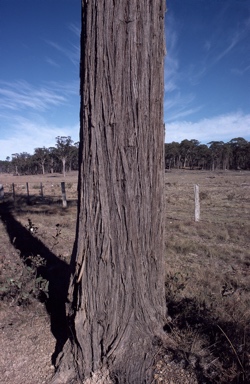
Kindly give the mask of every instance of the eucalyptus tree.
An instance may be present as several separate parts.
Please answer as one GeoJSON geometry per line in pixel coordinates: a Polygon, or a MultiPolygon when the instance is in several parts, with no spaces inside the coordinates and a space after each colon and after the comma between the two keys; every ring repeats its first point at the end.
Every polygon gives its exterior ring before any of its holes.
{"type": "Polygon", "coordinates": [[[165,0],[126,0],[122,1],[104,0],[82,1],[82,14],[80,88],[81,101],[80,114],[80,127],[78,197],[78,215],[75,245],[71,261],[72,275],[68,294],[69,304],[68,314],[70,328],[69,337],[58,360],[58,371],[52,383],[67,383],[71,382],[136,384],[151,383],[153,362],[162,337],[166,311],[164,290],[163,203],[164,130],[163,121],[163,80],[165,47],[164,30],[165,0]]]}
{"type": "Polygon", "coordinates": [[[180,144],[177,142],[173,142],[171,143],[166,143],[165,146],[165,167],[170,169],[171,168],[179,168],[180,164],[180,160],[181,156],[180,151],[180,144]]]}
{"type": "Polygon", "coordinates": [[[11,166],[10,157],[8,156],[7,155],[6,160],[0,160],[0,173],[10,173],[11,171],[11,166]]]}
{"type": "Polygon", "coordinates": [[[204,144],[199,144],[197,148],[196,149],[196,155],[197,163],[197,167],[203,169],[208,169],[210,161],[210,152],[208,146],[204,144]]]}
{"type": "Polygon", "coordinates": [[[246,169],[250,170],[250,142],[248,141],[246,145],[246,148],[245,148],[247,156],[246,154],[246,169]]]}
{"type": "Polygon", "coordinates": [[[199,141],[195,139],[191,139],[190,141],[189,158],[189,163],[190,169],[193,169],[195,165],[196,166],[198,165],[199,149],[200,142],[199,141]]]}
{"type": "Polygon", "coordinates": [[[13,153],[11,156],[11,161],[13,169],[13,173],[16,175],[20,174],[19,173],[19,154],[17,153],[13,153]]]}
{"type": "Polygon", "coordinates": [[[48,160],[49,156],[49,149],[44,147],[40,148],[39,146],[39,148],[35,148],[34,153],[34,157],[37,162],[38,162],[42,169],[42,174],[45,174],[45,165],[48,160]]]}
{"type": "Polygon", "coordinates": [[[76,170],[78,170],[78,166],[79,148],[79,142],[77,142],[72,145],[71,145],[68,158],[68,163],[69,171],[76,170]]]}
{"type": "Polygon", "coordinates": [[[232,149],[230,143],[224,143],[222,150],[222,169],[225,170],[229,170],[230,168],[230,161],[232,158],[232,149]]]}
{"type": "Polygon", "coordinates": [[[52,174],[57,170],[57,168],[58,158],[56,154],[56,148],[54,147],[49,147],[48,150],[48,161],[51,175],[52,174]]]}
{"type": "Polygon", "coordinates": [[[246,167],[248,155],[248,142],[243,138],[239,137],[230,140],[229,143],[231,147],[232,153],[232,167],[235,169],[245,169],[246,167]]]}
{"type": "Polygon", "coordinates": [[[70,157],[71,149],[73,142],[73,141],[70,136],[57,136],[56,139],[56,149],[55,153],[62,163],[62,172],[65,178],[66,172],[66,162],[69,158],[70,157]]]}
{"type": "Polygon", "coordinates": [[[180,152],[183,165],[183,168],[186,168],[188,165],[191,169],[193,166],[194,161],[196,154],[196,150],[199,144],[199,141],[194,139],[190,140],[184,139],[180,144],[180,152]]]}
{"type": "Polygon", "coordinates": [[[222,160],[223,154],[224,142],[222,141],[212,141],[208,143],[211,157],[211,170],[214,171],[222,168],[222,160]]]}
{"type": "Polygon", "coordinates": [[[14,171],[14,172],[16,175],[23,174],[29,174],[33,173],[32,160],[32,155],[26,152],[20,152],[22,153],[18,153],[12,154],[12,164],[14,171]]]}

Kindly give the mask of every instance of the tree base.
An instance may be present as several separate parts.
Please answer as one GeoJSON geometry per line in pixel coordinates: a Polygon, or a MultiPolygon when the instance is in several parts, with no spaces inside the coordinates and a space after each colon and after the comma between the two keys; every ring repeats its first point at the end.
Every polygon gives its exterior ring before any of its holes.
{"type": "Polygon", "coordinates": [[[69,340],[65,344],[63,352],[58,356],[57,365],[58,369],[50,384],[139,384],[148,384],[153,382],[154,368],[158,358],[159,353],[164,345],[175,347],[174,342],[163,333],[163,338],[156,337],[144,339],[139,338],[132,343],[125,354],[123,349],[120,352],[116,351],[116,356],[112,358],[112,356],[108,359],[106,365],[91,374],[90,377],[86,377],[84,373],[79,371],[79,366],[73,355],[73,346],[69,340]]]}
{"type": "Polygon", "coordinates": [[[76,378],[75,373],[71,371],[65,374],[64,372],[56,373],[53,379],[50,383],[51,384],[103,384],[114,384],[114,383],[110,378],[109,372],[106,368],[97,372],[93,373],[93,375],[89,378],[83,381],[79,379],[76,378]]]}

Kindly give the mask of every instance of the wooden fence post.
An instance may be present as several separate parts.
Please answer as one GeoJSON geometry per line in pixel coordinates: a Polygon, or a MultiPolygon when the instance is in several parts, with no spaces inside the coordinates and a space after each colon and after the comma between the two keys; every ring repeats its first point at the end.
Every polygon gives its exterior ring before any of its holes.
{"type": "Polygon", "coordinates": [[[26,183],[27,196],[27,200],[29,203],[29,186],[27,181],[26,183]]]}
{"type": "Polygon", "coordinates": [[[13,198],[15,202],[15,185],[13,182],[12,184],[13,198]]]}
{"type": "Polygon", "coordinates": [[[2,184],[0,184],[0,201],[3,200],[4,200],[4,188],[2,184]]]}
{"type": "Polygon", "coordinates": [[[43,185],[41,181],[40,186],[40,192],[42,199],[44,197],[43,194],[43,185]]]}
{"type": "Polygon", "coordinates": [[[65,182],[61,182],[62,199],[63,207],[66,208],[67,206],[66,193],[65,186],[65,182]]]}
{"type": "Polygon", "coordinates": [[[200,218],[200,208],[199,191],[199,185],[195,185],[194,187],[195,203],[195,222],[199,222],[200,218]]]}

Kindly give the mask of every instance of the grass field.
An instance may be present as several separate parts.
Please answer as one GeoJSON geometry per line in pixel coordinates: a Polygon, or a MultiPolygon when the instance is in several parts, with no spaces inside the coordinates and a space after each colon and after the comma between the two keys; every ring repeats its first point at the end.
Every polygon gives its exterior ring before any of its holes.
{"type": "MultiPolygon", "coordinates": [[[[194,369],[199,383],[250,383],[250,249],[249,245],[250,227],[250,172],[211,172],[179,170],[165,173],[166,213],[166,229],[165,233],[166,255],[166,300],[169,314],[165,330],[175,341],[178,347],[174,350],[169,350],[168,355],[186,369],[194,369]],[[200,193],[201,217],[199,222],[194,222],[194,184],[199,184],[200,193]]],[[[77,187],[77,174],[70,174],[65,179],[60,175],[18,176],[0,175],[0,181],[5,187],[5,201],[0,204],[1,226],[0,231],[1,297],[6,310],[9,303],[24,306],[31,312],[37,299],[46,301],[51,294],[56,297],[58,289],[62,281],[56,286],[56,273],[53,272],[54,290],[48,288],[47,281],[51,282],[46,269],[63,269],[66,275],[74,240],[76,217],[77,187]],[[67,208],[62,208],[60,184],[65,181],[67,198],[69,203],[67,208]],[[29,186],[29,201],[27,197],[26,182],[29,186]],[[15,201],[13,201],[13,182],[15,186],[15,201]],[[40,190],[41,181],[43,185],[43,199],[40,190]]]]}
{"type": "Polygon", "coordinates": [[[166,329],[178,340],[184,361],[195,366],[199,372],[202,382],[221,383],[233,383],[250,382],[249,370],[250,334],[250,281],[249,277],[250,259],[249,239],[250,233],[250,172],[228,172],[224,173],[185,171],[166,172],[166,265],[167,274],[166,283],[167,301],[169,305],[169,313],[172,319],[166,329]],[[199,184],[200,194],[201,218],[199,222],[194,222],[194,184],[199,184]]]}

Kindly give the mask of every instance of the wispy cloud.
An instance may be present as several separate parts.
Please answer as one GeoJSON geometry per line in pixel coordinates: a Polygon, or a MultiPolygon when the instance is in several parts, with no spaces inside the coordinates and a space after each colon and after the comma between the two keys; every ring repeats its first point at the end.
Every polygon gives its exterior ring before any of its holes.
{"type": "MultiPolygon", "coordinates": [[[[61,135],[72,136],[72,140],[78,140],[79,132],[79,68],[80,46],[79,42],[80,32],[80,23],[69,23],[71,16],[62,18],[62,32],[60,36],[56,33],[52,36],[48,35],[47,25],[43,33],[39,28],[39,37],[41,46],[37,52],[37,39],[35,33],[27,42],[26,51],[31,55],[22,55],[20,62],[16,63],[17,67],[13,64],[12,54],[15,50],[10,50],[3,67],[7,69],[0,74],[0,159],[4,159],[14,153],[26,152],[33,153],[34,148],[42,146],[48,147],[55,145],[55,137],[61,135]],[[8,75],[8,59],[12,64],[8,75]],[[35,72],[29,69],[36,65],[35,72]]],[[[26,37],[26,25],[23,31],[26,37]]],[[[27,34],[29,28],[27,23],[27,34]]],[[[17,46],[17,56],[19,51],[17,46]]]]}
{"type": "Polygon", "coordinates": [[[171,122],[190,115],[194,114],[199,111],[202,107],[203,106],[193,106],[193,103],[195,99],[195,95],[191,93],[189,94],[184,95],[179,92],[174,95],[170,97],[166,97],[164,101],[164,119],[166,123],[171,122]]]}
{"type": "Polygon", "coordinates": [[[8,82],[0,81],[0,110],[4,111],[8,110],[17,111],[21,110],[28,109],[39,111],[44,111],[52,107],[58,106],[66,103],[68,99],[69,94],[76,93],[77,89],[76,84],[71,84],[53,83],[49,83],[42,86],[36,87],[25,81],[21,80],[20,81],[8,82]]]}
{"type": "MultiPolygon", "coordinates": [[[[68,43],[66,42],[62,45],[55,41],[51,40],[45,40],[46,44],[48,45],[61,54],[77,67],[79,66],[80,52],[80,36],[81,30],[80,25],[79,25],[75,23],[71,23],[68,25],[68,29],[72,32],[72,38],[68,43]]],[[[46,60],[49,64],[53,65],[57,64],[57,61],[56,61],[50,57],[50,59],[46,58],[46,60]]]]}
{"type": "Polygon", "coordinates": [[[211,44],[212,46],[211,41],[207,40],[204,45],[204,50],[207,52],[209,52],[211,48],[211,44]]]}
{"type": "Polygon", "coordinates": [[[69,60],[76,66],[80,65],[79,64],[80,50],[79,44],[72,43],[71,42],[69,47],[62,46],[59,44],[55,42],[50,40],[46,40],[46,43],[52,47],[57,51],[67,58],[69,60]]]}
{"type": "Polygon", "coordinates": [[[179,78],[178,70],[179,66],[177,57],[174,57],[173,52],[169,51],[168,50],[167,56],[165,62],[165,72],[164,76],[165,86],[165,92],[171,92],[175,90],[179,89],[178,82],[178,76],[179,78]]]}
{"type": "MultiPolygon", "coordinates": [[[[249,58],[247,59],[245,53],[247,50],[247,37],[250,32],[250,19],[246,18],[240,25],[235,18],[230,25],[226,19],[228,8],[223,6],[209,24],[203,26],[198,19],[197,24],[192,30],[193,32],[199,30],[203,32],[198,35],[187,35],[195,37],[191,46],[193,51],[188,56],[187,51],[181,51],[182,46],[189,43],[183,34],[185,33],[184,27],[172,11],[166,18],[166,30],[167,52],[165,63],[165,87],[164,110],[164,119],[168,126],[173,126],[177,133],[175,122],[180,126],[179,120],[184,128],[188,124],[190,129],[195,127],[199,131],[200,125],[182,120],[198,121],[204,113],[208,116],[212,113],[217,113],[220,108],[213,99],[211,95],[212,86],[220,91],[221,99],[225,100],[227,96],[223,94],[223,90],[219,90],[219,87],[224,85],[220,81],[227,70],[226,76],[229,72],[236,75],[242,75],[249,70],[249,58]],[[231,70],[229,59],[232,53],[234,66],[231,70]],[[210,94],[210,99],[204,90],[208,87],[210,94]],[[215,78],[219,81],[212,84],[215,78]],[[207,81],[210,75],[211,83],[207,81]],[[224,66],[223,59],[227,59],[224,66]],[[239,69],[236,65],[240,65],[239,69]]],[[[225,103],[223,112],[230,111],[230,103],[225,103]]],[[[231,110],[241,108],[241,104],[237,103],[231,110]]],[[[209,127],[207,133],[212,132],[209,127]]]]}
{"type": "Polygon", "coordinates": [[[245,74],[244,73],[250,70],[250,65],[247,66],[241,69],[236,68],[232,68],[231,71],[233,74],[241,76],[245,74]]]}
{"type": "Polygon", "coordinates": [[[250,141],[250,133],[249,129],[250,125],[250,114],[243,114],[239,112],[217,116],[211,118],[203,119],[194,123],[187,120],[173,122],[166,125],[166,136],[165,141],[170,142],[175,141],[180,142],[185,139],[196,139],[203,143],[207,143],[211,141],[222,141],[226,142],[236,137],[242,137],[250,141]]]}
{"type": "Polygon", "coordinates": [[[45,121],[38,121],[27,119],[21,116],[16,116],[12,123],[12,125],[10,129],[11,133],[7,138],[0,138],[0,159],[5,160],[7,156],[10,156],[14,153],[18,153],[25,152],[33,154],[35,148],[45,146],[46,148],[50,147],[55,146],[55,137],[60,136],[71,136],[74,141],[79,141],[79,124],[77,123],[60,127],[55,125],[49,124],[45,121]]]}
{"type": "MultiPolygon", "coordinates": [[[[248,18],[239,25],[232,26],[230,32],[228,29],[227,35],[224,34],[223,23],[220,23],[210,42],[209,53],[208,58],[210,61],[210,66],[211,68],[224,58],[226,56],[233,52],[243,40],[248,38],[250,31],[250,18],[248,18]],[[219,35],[222,38],[218,38],[219,35]]],[[[248,41],[247,44],[248,47],[248,41]]]]}
{"type": "Polygon", "coordinates": [[[71,112],[71,116],[67,115],[68,124],[52,123],[50,118],[62,120],[62,112],[59,107],[63,106],[63,110],[67,109],[75,111],[76,102],[79,92],[79,83],[75,81],[69,83],[57,82],[48,82],[44,85],[34,86],[25,81],[5,82],[1,81],[0,86],[0,159],[4,160],[5,158],[13,153],[27,152],[32,154],[35,147],[46,147],[55,146],[55,136],[72,136],[73,140],[78,141],[79,126],[76,122],[78,118],[78,113],[71,112]]]}
{"type": "Polygon", "coordinates": [[[165,61],[164,81],[165,83],[165,92],[171,92],[179,88],[177,84],[179,75],[178,71],[179,69],[179,62],[176,49],[176,46],[178,38],[174,18],[172,17],[168,17],[166,27],[166,43],[167,53],[165,61]]]}
{"type": "Polygon", "coordinates": [[[201,106],[194,106],[193,104],[196,98],[195,92],[185,92],[182,87],[183,81],[187,75],[180,70],[178,46],[178,23],[172,15],[167,18],[166,29],[167,55],[166,55],[164,71],[165,90],[164,105],[164,118],[165,122],[169,122],[181,118],[194,114],[201,109],[201,106]]]}
{"type": "Polygon", "coordinates": [[[223,57],[230,53],[232,50],[237,44],[240,41],[241,33],[236,33],[235,37],[234,35],[229,44],[229,45],[216,56],[213,61],[212,64],[213,65],[220,61],[223,57]]]}
{"type": "Polygon", "coordinates": [[[59,67],[61,66],[59,64],[52,59],[48,57],[46,57],[45,60],[47,63],[54,67],[60,68],[59,67]]]}
{"type": "MultiPolygon", "coordinates": [[[[248,18],[239,25],[236,21],[229,28],[227,24],[227,14],[224,13],[226,9],[223,9],[215,18],[211,20],[211,28],[203,29],[204,39],[203,46],[197,46],[196,55],[196,61],[190,64],[185,76],[189,81],[191,85],[197,85],[202,81],[204,77],[211,73],[220,62],[231,55],[235,55],[239,58],[239,55],[245,55],[248,49],[248,37],[250,33],[250,18],[248,18]],[[241,52],[242,48],[242,44],[245,44],[245,48],[244,53],[241,52]],[[226,29],[227,33],[224,33],[226,29]]],[[[232,73],[237,74],[241,73],[243,69],[233,68],[232,73]]],[[[249,59],[245,57],[246,64],[245,67],[247,71],[249,67],[249,59]]]]}
{"type": "Polygon", "coordinates": [[[69,29],[79,38],[81,33],[81,29],[79,24],[74,23],[70,23],[69,25],[69,29]]]}

